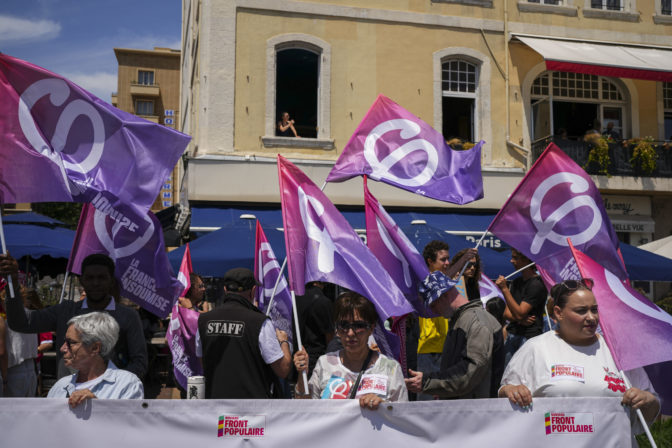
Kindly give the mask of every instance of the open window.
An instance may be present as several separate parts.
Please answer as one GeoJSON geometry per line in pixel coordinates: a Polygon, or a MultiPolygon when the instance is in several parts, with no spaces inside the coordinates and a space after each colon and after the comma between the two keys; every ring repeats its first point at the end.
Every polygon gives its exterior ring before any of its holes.
{"type": "Polygon", "coordinates": [[[454,138],[458,138],[464,141],[472,142],[476,140],[475,125],[476,100],[478,91],[478,67],[474,64],[462,59],[446,59],[442,64],[442,132],[445,139],[449,141],[454,138]]]}
{"type": "MultiPolygon", "coordinates": [[[[288,113],[290,119],[294,120],[294,127],[298,135],[303,138],[317,138],[318,128],[318,102],[319,80],[319,54],[310,50],[298,48],[291,48],[278,51],[276,57],[276,121],[281,121],[283,113],[288,113]]],[[[276,128],[276,136],[281,136],[280,132],[276,128]]]]}

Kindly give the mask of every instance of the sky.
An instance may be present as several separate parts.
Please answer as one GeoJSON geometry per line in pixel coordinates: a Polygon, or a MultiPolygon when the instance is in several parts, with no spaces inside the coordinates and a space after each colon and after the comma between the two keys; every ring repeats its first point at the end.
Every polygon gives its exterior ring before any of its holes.
{"type": "Polygon", "coordinates": [[[52,71],[74,82],[103,100],[109,103],[113,92],[117,92],[117,62],[113,48],[152,49],[156,47],[180,48],[181,26],[181,0],[0,0],[0,52],[24,60],[52,71]]]}

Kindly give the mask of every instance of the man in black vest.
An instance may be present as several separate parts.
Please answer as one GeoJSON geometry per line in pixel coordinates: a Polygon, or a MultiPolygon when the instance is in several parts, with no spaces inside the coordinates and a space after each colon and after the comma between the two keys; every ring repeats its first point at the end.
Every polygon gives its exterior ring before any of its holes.
{"type": "Polygon", "coordinates": [[[253,271],[243,268],[235,268],[227,272],[224,277],[224,283],[227,291],[220,306],[199,316],[196,349],[197,355],[202,357],[205,379],[205,398],[238,398],[263,399],[273,397],[273,386],[276,375],[281,378],[286,378],[291,368],[291,352],[286,332],[275,329],[273,323],[253,303],[255,281],[253,271]]]}

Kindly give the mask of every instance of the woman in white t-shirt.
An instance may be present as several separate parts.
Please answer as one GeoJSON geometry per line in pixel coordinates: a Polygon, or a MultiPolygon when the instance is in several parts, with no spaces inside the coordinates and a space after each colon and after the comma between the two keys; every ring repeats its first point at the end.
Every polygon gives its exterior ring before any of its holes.
{"type": "Polygon", "coordinates": [[[584,279],[580,281],[569,280],[554,286],[550,292],[555,303],[554,313],[558,323],[557,329],[530,339],[518,350],[505,370],[499,395],[522,407],[530,406],[533,397],[610,396],[622,396],[622,404],[641,410],[647,422],[653,421],[660,410],[660,403],[644,370],[640,368],[624,372],[632,387],[626,390],[625,381],[615,364],[603,337],[596,332],[599,322],[597,302],[591,290],[592,280],[584,279]]]}
{"type": "Polygon", "coordinates": [[[328,353],[319,358],[309,381],[309,392],[305,393],[301,373],[308,368],[308,355],[303,348],[294,354],[294,364],[300,376],[296,388],[296,398],[331,399],[343,399],[354,398],[359,399],[360,406],[375,410],[383,401],[408,401],[408,395],[401,367],[397,361],[369,348],[368,342],[378,319],[374,305],[364,297],[354,292],[348,292],[340,296],[335,303],[336,330],[344,348],[339,351],[328,353]]]}

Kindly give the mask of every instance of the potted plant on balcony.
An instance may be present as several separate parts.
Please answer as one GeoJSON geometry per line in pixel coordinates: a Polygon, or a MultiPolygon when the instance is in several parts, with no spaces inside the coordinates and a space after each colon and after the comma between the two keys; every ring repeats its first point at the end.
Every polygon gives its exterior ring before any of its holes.
{"type": "Polygon", "coordinates": [[[609,146],[606,138],[598,133],[587,133],[583,140],[593,147],[590,150],[588,156],[588,160],[584,168],[588,172],[595,172],[610,177],[608,170],[610,165],[609,146]]]}
{"type": "Polygon", "coordinates": [[[630,163],[636,174],[651,175],[656,169],[658,156],[653,145],[654,139],[649,136],[643,138],[631,139],[629,144],[634,146],[630,163]]]}

